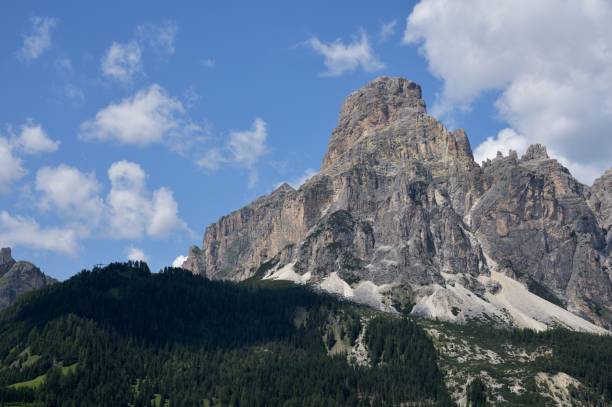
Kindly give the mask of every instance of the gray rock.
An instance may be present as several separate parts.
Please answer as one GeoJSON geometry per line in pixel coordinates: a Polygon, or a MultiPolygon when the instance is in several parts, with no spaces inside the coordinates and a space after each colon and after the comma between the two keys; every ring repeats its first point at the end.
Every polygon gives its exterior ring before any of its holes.
{"type": "Polygon", "coordinates": [[[576,181],[566,169],[547,155],[546,148],[540,145],[531,146],[520,160],[515,152],[486,161],[481,168],[474,161],[467,135],[463,130],[450,131],[428,114],[418,84],[401,78],[381,77],[352,93],[343,105],[319,173],[296,190],[285,183],[270,194],[224,217],[206,229],[201,249],[193,246],[184,267],[196,273],[219,279],[243,280],[254,275],[262,265],[294,263],[294,271],[300,274],[310,273],[315,283],[335,272],[348,283],[363,280],[394,287],[390,292],[404,303],[411,300],[414,293],[431,291],[428,287],[447,284],[449,274],[479,296],[500,288],[482,286],[477,277],[490,274],[484,252],[517,277],[557,298],[570,310],[603,326],[609,326],[612,320],[609,248],[609,232],[612,221],[611,171],[590,189],[576,181]]]}
{"type": "Polygon", "coordinates": [[[10,248],[2,248],[0,254],[0,309],[5,308],[12,304],[22,295],[28,292],[44,287],[44,286],[56,283],[56,280],[44,274],[36,266],[29,262],[25,261],[15,261],[12,257],[10,248]]]}
{"type": "Polygon", "coordinates": [[[471,227],[491,258],[503,267],[511,271],[515,277],[529,284],[537,283],[562,302],[568,310],[604,326],[609,326],[612,300],[612,287],[607,267],[605,237],[597,218],[584,198],[589,189],[574,179],[566,168],[549,158],[543,145],[530,146],[520,161],[510,157],[497,158],[484,168],[484,178],[487,189],[470,212],[471,227]]]}
{"type": "Polygon", "coordinates": [[[596,216],[600,226],[602,227],[602,233],[606,236],[607,252],[609,257],[612,253],[612,168],[610,168],[599,178],[595,180],[593,185],[588,192],[588,203],[596,216]]]}

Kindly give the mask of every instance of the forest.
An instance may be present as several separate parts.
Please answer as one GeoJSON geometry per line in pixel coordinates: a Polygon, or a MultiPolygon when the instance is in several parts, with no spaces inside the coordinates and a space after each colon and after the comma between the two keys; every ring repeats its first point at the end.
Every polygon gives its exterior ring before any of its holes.
{"type": "MultiPolygon", "coordinates": [[[[26,295],[0,314],[0,406],[235,406],[344,406],[455,405],[448,394],[435,345],[420,323],[404,315],[386,314],[290,283],[253,280],[242,283],[212,281],[180,269],[168,268],[153,274],[144,262],[127,262],[85,270],[66,281],[26,295]],[[361,361],[350,353],[361,346],[366,352],[361,361]]],[[[612,399],[612,338],[556,329],[541,333],[516,329],[500,329],[483,323],[451,328],[464,338],[477,337],[482,344],[508,344],[533,349],[541,347],[553,350],[532,362],[534,371],[568,373],[586,386],[572,390],[572,396],[588,405],[609,406],[612,399]]],[[[489,406],[486,380],[471,379],[466,394],[471,406],[489,406]]],[[[520,405],[541,406],[547,400],[530,387],[520,405]]]]}
{"type": "Polygon", "coordinates": [[[453,405],[446,391],[431,340],[417,324],[406,318],[381,316],[372,311],[305,288],[282,283],[246,284],[212,281],[179,269],[168,268],[158,273],[151,273],[145,263],[131,262],[83,271],[66,281],[28,295],[0,315],[0,403],[5,405],[57,406],[388,406],[411,402],[443,406],[453,405]],[[353,345],[366,324],[371,327],[363,338],[369,349],[370,365],[350,364],[345,354],[330,352],[337,342],[353,345]]]}

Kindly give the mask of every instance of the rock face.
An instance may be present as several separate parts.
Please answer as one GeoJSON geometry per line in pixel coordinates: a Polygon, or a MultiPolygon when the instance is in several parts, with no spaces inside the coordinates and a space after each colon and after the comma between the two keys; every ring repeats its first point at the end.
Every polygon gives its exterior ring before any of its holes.
{"type": "Polygon", "coordinates": [[[2,248],[0,251],[0,309],[5,308],[15,302],[18,297],[27,292],[35,290],[47,285],[55,283],[57,281],[43,274],[38,268],[31,263],[26,261],[15,261],[12,257],[10,248],[2,248]]]}
{"type": "Polygon", "coordinates": [[[324,287],[343,285],[341,291],[355,293],[368,281],[370,293],[392,308],[415,303],[432,311],[432,295],[451,310],[449,318],[470,318],[470,305],[455,311],[456,289],[464,289],[480,301],[486,301],[485,293],[494,294],[500,289],[489,277],[493,266],[527,285],[535,293],[603,326],[609,326],[612,321],[612,285],[610,279],[610,232],[612,221],[612,171],[608,171],[591,189],[579,183],[557,161],[549,159],[544,146],[533,145],[521,159],[514,153],[479,165],[475,163],[466,133],[462,130],[450,131],[428,114],[418,85],[405,79],[381,77],[348,96],[341,109],[338,125],[333,132],[320,171],[297,190],[285,184],[270,194],[210,225],[205,232],[202,248],[192,247],[183,267],[212,278],[243,280],[257,275],[275,278],[275,271],[324,287]]]}
{"type": "Polygon", "coordinates": [[[599,224],[603,229],[602,231],[606,237],[608,254],[609,256],[612,249],[612,167],[603,174],[600,178],[596,179],[590,191],[589,198],[589,204],[597,218],[599,224]]]}

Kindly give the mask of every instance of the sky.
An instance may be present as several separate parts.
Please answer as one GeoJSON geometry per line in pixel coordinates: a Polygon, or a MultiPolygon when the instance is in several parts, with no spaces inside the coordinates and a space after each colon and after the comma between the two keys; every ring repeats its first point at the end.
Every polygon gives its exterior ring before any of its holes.
{"type": "Polygon", "coordinates": [[[34,1],[4,2],[0,7],[0,246],[12,246],[15,259],[29,259],[50,275],[62,280],[92,265],[125,260],[146,260],[154,271],[171,264],[193,244],[201,245],[204,228],[218,218],[287,182],[297,187],[318,170],[341,105],[346,95],[380,75],[402,76],[421,84],[429,112],[451,129],[466,128],[477,162],[513,148],[521,153],[532,143],[542,143],[586,185],[611,166],[612,74],[612,5],[604,0],[507,0],[333,1],[306,2],[184,1],[174,3],[145,1],[120,2],[34,1]]]}

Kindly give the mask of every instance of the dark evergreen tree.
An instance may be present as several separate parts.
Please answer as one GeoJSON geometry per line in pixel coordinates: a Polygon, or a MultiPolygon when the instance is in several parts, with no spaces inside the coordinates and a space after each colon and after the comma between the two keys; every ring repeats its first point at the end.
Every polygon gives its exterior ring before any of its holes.
{"type": "Polygon", "coordinates": [[[467,407],[484,407],[488,406],[487,391],[486,387],[483,381],[479,378],[474,378],[470,383],[467,388],[467,407]]]}

